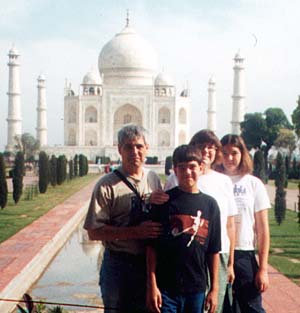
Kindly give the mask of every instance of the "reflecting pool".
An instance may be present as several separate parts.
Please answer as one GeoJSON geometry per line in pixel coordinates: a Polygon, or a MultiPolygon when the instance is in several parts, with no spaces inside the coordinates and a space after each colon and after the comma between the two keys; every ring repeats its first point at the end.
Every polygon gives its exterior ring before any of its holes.
{"type": "MultiPolygon", "coordinates": [[[[64,246],[55,257],[36,283],[32,287],[28,292],[35,300],[64,303],[91,305],[102,305],[98,284],[99,270],[102,259],[103,246],[99,243],[89,241],[85,229],[84,231],[81,224],[74,232],[64,246]]],[[[84,308],[79,309],[75,307],[64,307],[69,311],[78,311],[82,310],[89,311],[84,308]]]]}

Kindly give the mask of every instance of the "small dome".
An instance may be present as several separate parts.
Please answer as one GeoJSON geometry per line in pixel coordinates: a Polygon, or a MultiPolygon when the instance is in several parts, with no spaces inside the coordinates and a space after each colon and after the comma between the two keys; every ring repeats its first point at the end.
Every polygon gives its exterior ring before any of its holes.
{"type": "Polygon", "coordinates": [[[214,76],[211,76],[209,80],[209,84],[215,84],[216,82],[216,80],[214,76]]]}
{"type": "Polygon", "coordinates": [[[41,81],[45,81],[45,76],[42,74],[41,73],[38,77],[38,80],[41,81]]]}
{"type": "Polygon", "coordinates": [[[84,77],[82,83],[82,85],[101,85],[102,82],[101,81],[100,75],[95,71],[89,71],[84,77]]]}
{"type": "Polygon", "coordinates": [[[19,52],[18,51],[15,47],[16,46],[12,46],[12,47],[9,51],[8,55],[15,55],[19,56],[19,52]]]}
{"type": "Polygon", "coordinates": [[[163,72],[162,72],[158,74],[155,80],[155,86],[175,86],[173,78],[169,75],[163,72]]]}
{"type": "Polygon", "coordinates": [[[238,51],[235,55],[234,60],[243,60],[244,59],[241,55],[240,51],[238,51]]]}

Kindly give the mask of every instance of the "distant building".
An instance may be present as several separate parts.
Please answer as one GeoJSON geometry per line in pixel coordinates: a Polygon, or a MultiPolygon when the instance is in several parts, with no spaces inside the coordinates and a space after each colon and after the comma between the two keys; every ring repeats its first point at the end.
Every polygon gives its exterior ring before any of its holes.
{"type": "Polygon", "coordinates": [[[149,156],[157,156],[159,160],[164,160],[166,156],[172,155],[174,149],[177,145],[186,143],[190,137],[189,131],[190,127],[190,100],[188,90],[184,90],[176,97],[176,89],[173,79],[167,74],[163,72],[157,74],[157,58],[154,50],[129,24],[129,18],[124,29],[113,37],[101,50],[98,61],[99,73],[95,70],[89,71],[83,78],[79,94],[75,94],[70,83],[66,82],[64,104],[64,145],[63,150],[66,155],[73,155],[77,153],[83,153],[93,160],[98,156],[107,156],[114,160],[119,158],[116,147],[117,143],[117,132],[123,126],[130,123],[141,125],[149,131],[149,141],[150,147],[149,156]]]}

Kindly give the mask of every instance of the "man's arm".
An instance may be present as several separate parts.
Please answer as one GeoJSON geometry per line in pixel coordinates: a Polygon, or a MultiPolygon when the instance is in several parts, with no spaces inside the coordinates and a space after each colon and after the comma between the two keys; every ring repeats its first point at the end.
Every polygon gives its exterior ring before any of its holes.
{"type": "Polygon", "coordinates": [[[208,313],[213,313],[216,311],[218,299],[218,291],[219,287],[218,282],[219,259],[219,253],[208,254],[208,266],[210,278],[211,286],[206,298],[205,303],[205,310],[208,310],[208,313]]]}
{"type": "Polygon", "coordinates": [[[88,229],[88,235],[90,240],[112,241],[117,240],[127,240],[138,239],[157,238],[162,232],[162,227],[160,223],[150,221],[146,221],[136,226],[122,227],[108,225],[104,225],[97,229],[88,229]]]}
{"type": "Polygon", "coordinates": [[[150,246],[148,246],[146,256],[147,254],[147,302],[147,307],[150,311],[151,312],[155,312],[159,313],[162,303],[162,299],[161,294],[157,286],[156,277],[156,253],[154,248],[150,246]]]}
{"type": "Polygon", "coordinates": [[[259,269],[256,275],[255,280],[256,285],[259,291],[263,292],[267,289],[269,285],[268,268],[268,259],[270,240],[269,230],[268,215],[268,209],[262,210],[256,213],[255,214],[255,220],[257,239],[258,248],[259,264],[259,269]]]}
{"type": "Polygon", "coordinates": [[[235,238],[235,227],[234,216],[228,216],[227,221],[227,233],[229,238],[230,244],[229,250],[228,269],[228,282],[231,284],[233,284],[234,278],[235,278],[233,266],[234,264],[234,258],[235,238]]]}

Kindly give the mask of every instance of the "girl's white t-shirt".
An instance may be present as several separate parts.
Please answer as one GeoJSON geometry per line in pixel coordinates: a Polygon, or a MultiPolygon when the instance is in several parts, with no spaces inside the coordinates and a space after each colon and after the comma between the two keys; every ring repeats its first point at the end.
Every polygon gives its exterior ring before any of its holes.
{"type": "MultiPolygon", "coordinates": [[[[232,183],[229,177],[213,170],[210,170],[209,172],[200,176],[198,182],[198,187],[200,191],[213,197],[217,202],[220,209],[221,225],[221,237],[222,249],[219,253],[229,253],[229,245],[230,247],[229,239],[227,233],[227,218],[230,216],[235,216],[238,212],[234,198],[233,194],[233,190],[232,183]]],[[[178,185],[177,177],[176,177],[175,173],[171,173],[168,178],[167,182],[165,183],[164,190],[168,190],[178,185]]]]}
{"type": "Polygon", "coordinates": [[[266,189],[264,185],[260,179],[250,174],[247,174],[243,176],[230,176],[233,184],[233,192],[235,200],[238,210],[238,214],[235,218],[236,232],[236,241],[235,250],[254,250],[256,241],[255,234],[255,213],[259,212],[259,211],[271,208],[270,200],[266,189]]]}

